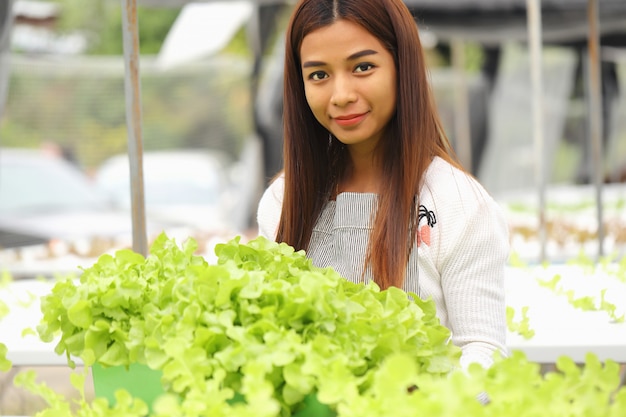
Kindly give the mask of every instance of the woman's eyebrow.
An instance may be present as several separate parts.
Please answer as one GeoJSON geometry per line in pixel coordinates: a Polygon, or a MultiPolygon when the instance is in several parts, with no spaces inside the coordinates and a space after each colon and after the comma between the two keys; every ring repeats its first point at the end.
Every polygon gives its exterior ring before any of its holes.
{"type": "Polygon", "coordinates": [[[378,52],[374,50],[369,49],[365,49],[367,50],[360,51],[353,54],[348,57],[349,61],[358,59],[363,57],[366,56],[378,54],[378,52]]]}
{"type": "Polygon", "coordinates": [[[320,67],[326,65],[324,62],[320,61],[307,61],[302,64],[303,69],[304,68],[315,67],[320,67]]]}
{"type": "MultiPolygon", "coordinates": [[[[367,49],[354,53],[347,58],[347,61],[355,60],[366,56],[378,54],[378,51],[367,49]]],[[[326,63],[321,61],[307,61],[302,64],[302,68],[319,67],[326,65],[326,63]]]]}

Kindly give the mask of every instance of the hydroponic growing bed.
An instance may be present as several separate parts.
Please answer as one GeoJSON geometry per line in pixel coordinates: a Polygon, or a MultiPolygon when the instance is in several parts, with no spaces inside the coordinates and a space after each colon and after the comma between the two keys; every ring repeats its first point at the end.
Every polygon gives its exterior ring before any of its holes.
{"type": "MultiPolygon", "coordinates": [[[[554,185],[547,188],[545,195],[545,237],[546,260],[552,263],[561,263],[578,257],[582,254],[592,259],[596,259],[601,256],[611,256],[616,259],[626,256],[626,183],[603,184],[601,191],[602,217],[604,226],[603,253],[599,253],[598,216],[596,189],[593,185],[554,185]]],[[[517,191],[501,194],[497,198],[505,210],[510,227],[512,250],[523,260],[536,261],[540,259],[541,240],[539,206],[539,196],[536,190],[528,191],[517,191]]]]}

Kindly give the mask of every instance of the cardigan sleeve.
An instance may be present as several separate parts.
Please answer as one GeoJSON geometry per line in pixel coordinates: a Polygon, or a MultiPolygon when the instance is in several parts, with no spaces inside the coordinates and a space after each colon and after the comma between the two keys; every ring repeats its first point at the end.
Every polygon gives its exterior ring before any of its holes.
{"type": "Polygon", "coordinates": [[[461,365],[464,369],[474,361],[486,367],[491,366],[495,352],[503,356],[507,356],[506,341],[505,273],[509,250],[508,227],[505,216],[499,205],[488,195],[482,189],[476,203],[465,205],[466,212],[461,217],[456,236],[452,237],[442,263],[441,278],[443,292],[447,307],[448,319],[452,332],[452,342],[462,348],[461,365]]]}
{"type": "Polygon", "coordinates": [[[281,216],[284,188],[284,176],[280,175],[274,180],[264,192],[259,202],[257,213],[257,222],[259,231],[259,235],[271,240],[275,240],[278,228],[278,224],[281,216]]]}

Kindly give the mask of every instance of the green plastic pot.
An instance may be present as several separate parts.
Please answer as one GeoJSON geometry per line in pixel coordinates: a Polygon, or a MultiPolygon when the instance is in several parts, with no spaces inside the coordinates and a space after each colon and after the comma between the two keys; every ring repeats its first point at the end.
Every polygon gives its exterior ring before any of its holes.
{"type": "Polygon", "coordinates": [[[123,366],[104,367],[96,363],[92,367],[92,372],[95,397],[107,398],[110,404],[115,404],[115,391],[119,389],[125,389],[134,397],[142,400],[150,407],[156,398],[165,392],[161,383],[161,371],[154,370],[145,365],[136,363],[131,365],[127,368],[123,366]]]}
{"type": "MultiPolygon", "coordinates": [[[[92,372],[95,397],[106,398],[110,404],[115,404],[115,391],[119,389],[125,389],[134,397],[142,400],[150,407],[159,395],[163,394],[164,390],[161,381],[162,371],[154,370],[142,364],[131,364],[128,368],[124,366],[104,367],[98,364],[92,365],[92,372]]],[[[336,413],[326,405],[319,402],[314,394],[305,397],[303,408],[294,413],[292,417],[335,417],[336,413]]],[[[233,402],[242,401],[244,397],[236,396],[233,402]]]]}

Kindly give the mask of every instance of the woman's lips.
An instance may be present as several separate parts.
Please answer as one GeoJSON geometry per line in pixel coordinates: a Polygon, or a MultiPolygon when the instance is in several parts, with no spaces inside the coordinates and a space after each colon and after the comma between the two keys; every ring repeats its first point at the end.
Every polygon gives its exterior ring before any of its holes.
{"type": "Polygon", "coordinates": [[[344,127],[351,126],[355,125],[359,123],[364,119],[367,114],[368,113],[365,113],[361,114],[354,114],[335,117],[334,119],[337,124],[344,127]]]}

